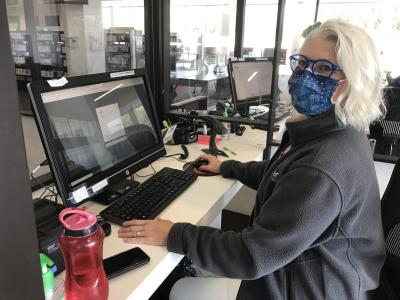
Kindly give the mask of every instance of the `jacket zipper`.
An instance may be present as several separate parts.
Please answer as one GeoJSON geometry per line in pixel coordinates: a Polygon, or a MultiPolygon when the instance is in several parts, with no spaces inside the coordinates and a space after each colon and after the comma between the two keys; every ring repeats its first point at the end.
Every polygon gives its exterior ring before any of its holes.
{"type": "Polygon", "coordinates": [[[284,153],[287,148],[287,147],[281,152],[275,162],[274,162],[269,166],[267,167],[265,172],[264,174],[269,171],[269,170],[273,168],[274,170],[283,160],[288,157],[302,146],[303,144],[300,145],[296,147],[292,147],[289,144],[288,147],[290,146],[291,148],[289,150],[288,152],[284,153]]]}

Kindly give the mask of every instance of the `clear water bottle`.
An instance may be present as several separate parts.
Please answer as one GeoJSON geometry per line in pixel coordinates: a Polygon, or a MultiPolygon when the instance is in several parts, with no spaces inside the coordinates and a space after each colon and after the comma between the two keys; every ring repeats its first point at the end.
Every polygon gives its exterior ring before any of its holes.
{"type": "Polygon", "coordinates": [[[87,211],[76,208],[65,208],[59,215],[60,222],[64,225],[64,230],[60,238],[60,245],[64,258],[66,275],[65,278],[65,300],[79,300],[83,299],[88,300],[107,300],[109,291],[108,282],[103,266],[102,258],[104,235],[102,228],[98,225],[97,220],[95,215],[87,211]]]}

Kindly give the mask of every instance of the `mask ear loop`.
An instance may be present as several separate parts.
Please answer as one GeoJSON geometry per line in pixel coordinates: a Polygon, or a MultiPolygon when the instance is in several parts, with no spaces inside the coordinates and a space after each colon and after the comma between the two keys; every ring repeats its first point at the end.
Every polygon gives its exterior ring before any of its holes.
{"type": "MultiPolygon", "coordinates": [[[[338,84],[336,88],[338,87],[338,85],[345,81],[347,81],[347,78],[345,78],[343,79],[337,80],[338,84]]],[[[335,105],[336,103],[336,101],[333,101],[332,97],[330,100],[331,100],[331,103],[335,105]]]]}

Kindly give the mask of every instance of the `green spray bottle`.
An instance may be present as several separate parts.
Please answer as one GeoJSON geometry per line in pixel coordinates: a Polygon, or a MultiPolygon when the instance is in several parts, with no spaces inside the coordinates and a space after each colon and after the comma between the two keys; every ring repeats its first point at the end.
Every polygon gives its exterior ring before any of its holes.
{"type": "Polygon", "coordinates": [[[53,294],[55,285],[54,274],[50,267],[54,265],[54,262],[47,256],[41,253],[40,254],[40,260],[42,275],[43,285],[44,287],[45,299],[52,299],[53,294]]]}
{"type": "MultiPolygon", "coordinates": [[[[228,122],[224,122],[222,123],[226,129],[227,132],[226,132],[223,136],[225,140],[229,140],[231,128],[231,124],[228,122]]],[[[226,105],[224,108],[223,117],[227,118],[229,116],[228,112],[228,108],[226,105]]]]}

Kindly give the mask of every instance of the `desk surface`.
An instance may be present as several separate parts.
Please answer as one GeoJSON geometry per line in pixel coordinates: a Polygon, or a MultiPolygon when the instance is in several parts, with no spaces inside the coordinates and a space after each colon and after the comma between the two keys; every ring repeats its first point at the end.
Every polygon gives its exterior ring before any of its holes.
{"type": "MultiPolygon", "coordinates": [[[[141,247],[150,257],[150,262],[142,267],[119,276],[109,281],[109,299],[148,299],[179,262],[183,256],[168,252],[166,247],[143,245],[124,244],[117,236],[118,226],[112,224],[112,234],[104,240],[103,257],[105,258],[137,246],[141,247]]],[[[160,214],[161,218],[170,220],[174,222],[187,222],[200,225],[208,225],[220,214],[222,210],[242,186],[238,181],[224,178],[220,176],[201,177],[175,200],[160,214]]],[[[267,132],[248,128],[242,137],[231,134],[228,141],[223,140],[217,145],[221,150],[225,145],[238,154],[229,158],[244,161],[261,159],[261,155],[265,145],[267,132]]],[[[172,158],[164,158],[152,164],[157,171],[166,166],[181,169],[184,164],[172,158]]],[[[188,161],[195,159],[206,146],[197,144],[188,144],[189,154],[188,161]]],[[[90,211],[98,213],[106,206],[90,201],[83,205],[90,211]]],[[[180,146],[166,146],[168,154],[181,152],[180,146]]],[[[138,172],[139,175],[151,174],[153,170],[149,167],[138,172]]],[[[147,178],[135,178],[135,180],[143,181],[147,178]]]]}
{"type": "MultiPolygon", "coordinates": [[[[208,225],[213,221],[241,187],[241,183],[219,176],[213,177],[200,177],[183,193],[160,214],[161,218],[168,219],[174,222],[187,222],[200,225],[208,225]]],[[[140,268],[110,280],[110,294],[109,299],[148,299],[183,257],[181,255],[170,253],[163,247],[139,245],[150,257],[150,263],[140,268]]],[[[226,145],[237,153],[237,157],[231,158],[242,160],[248,160],[261,159],[260,154],[264,148],[265,132],[248,129],[243,137],[231,135],[229,141],[223,141],[217,146],[221,148],[226,145]]],[[[118,227],[113,225],[112,233],[106,240],[104,246],[104,258],[133,247],[124,243],[116,235],[118,227]]],[[[171,157],[154,162],[153,166],[157,171],[166,166],[181,169],[183,164],[171,157]]],[[[201,152],[205,145],[191,144],[189,148],[189,160],[195,159],[201,152]]],[[[99,212],[105,206],[91,202],[86,205],[89,210],[99,212]]],[[[167,146],[168,154],[180,152],[180,146],[167,146]]],[[[140,175],[148,174],[152,172],[151,168],[147,168],[140,171],[140,175]]]]}
{"type": "MultiPolygon", "coordinates": [[[[142,267],[119,276],[109,281],[109,299],[117,300],[122,299],[148,299],[181,260],[182,255],[168,252],[166,247],[125,244],[117,237],[118,226],[112,224],[112,234],[104,240],[103,254],[105,258],[137,246],[141,247],[150,257],[150,262],[142,267]]],[[[161,218],[170,220],[174,222],[188,222],[199,225],[208,225],[214,220],[242,186],[240,182],[230,179],[226,179],[219,176],[212,177],[200,177],[183,193],[175,200],[160,214],[161,218]]],[[[226,145],[238,155],[220,159],[233,159],[243,161],[260,160],[266,139],[266,132],[248,128],[242,137],[231,134],[229,140],[220,142],[217,146],[221,149],[226,145]]],[[[386,186],[393,168],[392,164],[377,163],[375,164],[382,195],[386,186]]],[[[183,164],[172,158],[164,158],[152,164],[157,171],[166,166],[181,169],[183,164]]],[[[189,154],[188,161],[195,159],[206,146],[197,144],[188,144],[189,154]]],[[[93,202],[88,202],[83,205],[93,212],[98,213],[106,206],[93,202]]],[[[166,146],[168,154],[181,152],[180,146],[166,146]]],[[[138,172],[139,175],[151,174],[153,170],[149,167],[138,172]]],[[[281,131],[274,133],[274,138],[278,138],[283,130],[281,125],[281,131]]],[[[41,191],[37,191],[33,195],[38,196],[41,191]]],[[[137,180],[142,181],[146,178],[135,178],[137,180]]]]}

